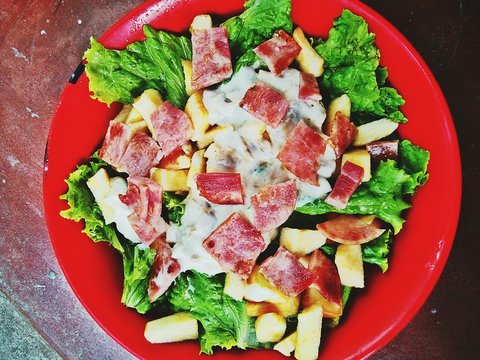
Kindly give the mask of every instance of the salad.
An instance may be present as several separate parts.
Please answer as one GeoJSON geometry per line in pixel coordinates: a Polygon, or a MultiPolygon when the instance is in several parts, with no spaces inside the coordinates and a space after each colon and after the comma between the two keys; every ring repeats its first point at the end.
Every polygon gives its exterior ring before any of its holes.
{"type": "Polygon", "coordinates": [[[247,0],[244,12],[215,25],[206,13],[193,18],[189,35],[179,36],[144,26],[146,40],[132,43],[123,50],[108,50],[93,38],[84,58],[92,97],[107,104],[122,102],[123,108],[110,122],[101,148],[67,178],[68,192],[62,196],[70,207],[60,215],[85,224],[84,232],[94,241],[107,241],[122,255],[124,269],[123,304],[143,314],[154,311],[163,315],[146,324],[145,336],[152,344],[199,339],[201,352],[211,355],[216,348],[270,348],[299,359],[318,358],[322,328],[338,326],[352,289],[365,287],[364,267],[373,263],[385,273],[394,236],[402,229],[410,198],[427,180],[428,152],[397,136],[397,127],[408,120],[399,108],[405,103],[400,94],[387,84],[388,70],[379,65],[380,54],[364,20],[346,9],[339,15],[326,39],[309,38],[291,20],[291,1],[247,0]]]}

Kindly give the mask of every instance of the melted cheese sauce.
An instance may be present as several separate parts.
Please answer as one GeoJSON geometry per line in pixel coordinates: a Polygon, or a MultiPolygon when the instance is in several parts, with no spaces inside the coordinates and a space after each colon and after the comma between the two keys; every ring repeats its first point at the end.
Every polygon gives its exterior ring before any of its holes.
{"type": "MultiPolygon", "coordinates": [[[[325,109],[320,101],[298,100],[299,72],[294,69],[288,69],[277,78],[271,72],[261,71],[257,72],[252,68],[244,67],[229,82],[220,86],[215,90],[205,90],[203,96],[204,104],[209,113],[208,122],[212,125],[217,125],[227,128],[215,137],[213,142],[204,153],[207,160],[207,172],[235,172],[241,174],[245,198],[245,205],[213,205],[199,195],[197,189],[192,188],[186,200],[186,207],[181,227],[172,226],[167,233],[167,241],[174,243],[173,255],[180,263],[183,271],[193,269],[211,275],[223,272],[215,259],[209,255],[202,245],[203,241],[224,221],[236,211],[253,223],[253,216],[250,205],[250,197],[259,191],[264,185],[281,183],[290,179],[296,179],[298,195],[296,206],[301,206],[316,199],[325,197],[331,188],[326,178],[330,177],[336,169],[335,156],[332,148],[328,145],[324,156],[319,160],[320,166],[318,173],[319,186],[314,186],[300,180],[282,166],[281,162],[276,157],[284,145],[290,133],[301,119],[319,133],[326,116],[325,109]],[[290,108],[284,120],[276,129],[270,128],[244,110],[238,105],[247,90],[257,81],[261,81],[284,95],[289,101],[290,108]],[[264,130],[268,136],[263,135],[264,130]]],[[[277,230],[262,234],[267,244],[277,235],[277,230]]]]}

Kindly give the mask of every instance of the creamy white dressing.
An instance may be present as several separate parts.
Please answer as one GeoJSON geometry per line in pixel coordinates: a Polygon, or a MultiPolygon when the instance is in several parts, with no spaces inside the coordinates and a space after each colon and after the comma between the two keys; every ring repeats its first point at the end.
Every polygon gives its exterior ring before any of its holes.
{"type": "MultiPolygon", "coordinates": [[[[335,170],[335,156],[332,148],[328,145],[324,156],[319,160],[320,168],[318,172],[319,186],[314,186],[300,180],[293,174],[284,168],[276,157],[298,122],[303,119],[310,127],[320,133],[322,125],[326,117],[326,112],[320,101],[303,100],[298,99],[299,71],[294,69],[287,69],[278,78],[269,72],[263,71],[256,72],[253,68],[244,67],[227,83],[220,86],[215,90],[205,90],[203,94],[203,102],[209,113],[208,124],[230,128],[219,133],[205,152],[207,160],[206,172],[235,172],[241,174],[245,200],[245,205],[219,205],[211,204],[198,194],[197,189],[193,188],[186,200],[186,207],[181,226],[172,228],[167,233],[167,241],[175,244],[173,248],[173,257],[179,261],[183,271],[193,269],[211,275],[223,272],[218,263],[202,246],[203,241],[224,221],[234,212],[238,212],[252,222],[253,216],[250,206],[250,197],[259,191],[265,185],[276,184],[292,179],[296,179],[298,195],[297,207],[319,198],[324,198],[331,188],[326,178],[331,176],[335,170]],[[239,107],[239,103],[249,88],[257,81],[261,81],[284,95],[290,103],[289,111],[280,125],[274,130],[239,107]],[[269,137],[263,136],[265,130],[269,137]]],[[[277,229],[262,235],[268,245],[277,234],[277,229]]]]}
{"type": "Polygon", "coordinates": [[[110,179],[110,187],[108,193],[100,199],[96,199],[104,217],[106,224],[115,223],[117,230],[125,236],[129,240],[135,243],[140,243],[141,241],[129,222],[128,216],[134,212],[128,206],[121,202],[118,196],[126,194],[127,190],[127,183],[122,177],[114,177],[110,179]]]}

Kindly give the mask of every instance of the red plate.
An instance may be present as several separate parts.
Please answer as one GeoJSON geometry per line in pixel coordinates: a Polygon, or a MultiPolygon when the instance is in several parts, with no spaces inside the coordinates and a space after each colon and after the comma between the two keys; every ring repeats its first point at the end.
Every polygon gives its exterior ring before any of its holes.
{"type": "MultiPolygon", "coordinates": [[[[342,8],[347,8],[365,18],[371,30],[377,34],[377,44],[382,54],[381,63],[389,69],[389,79],[407,101],[403,111],[410,121],[400,127],[400,134],[432,152],[429,167],[430,179],[425,187],[420,190],[413,202],[413,209],[408,213],[407,224],[395,242],[389,271],[383,275],[378,271],[369,275],[366,288],[352,302],[348,313],[340,327],[323,337],[320,353],[321,359],[340,359],[363,358],[384,346],[408,323],[425,301],[441,273],[453,242],[459,213],[461,190],[461,174],[459,153],[456,135],[447,104],[433,76],[419,55],[402,35],[389,23],[369,8],[355,0],[311,2],[293,0],[293,23],[300,24],[306,33],[318,36],[326,36],[334,18],[339,16],[342,8]]],[[[44,199],[46,216],[52,242],[56,255],[68,281],[81,302],[94,319],[115,339],[132,353],[141,358],[196,357],[200,348],[195,342],[164,345],[151,345],[142,337],[147,318],[125,308],[120,302],[122,283],[121,259],[106,244],[95,244],[82,233],[82,225],[62,218],[57,214],[67,206],[58,197],[66,191],[65,178],[99,146],[107,128],[108,121],[119,110],[119,106],[108,107],[89,98],[87,77],[83,74],[76,85],[67,84],[50,128],[44,177],[44,199]]],[[[227,1],[205,0],[159,0],[146,2],[123,18],[101,37],[101,42],[108,47],[122,48],[131,42],[142,38],[141,25],[147,22],[158,29],[185,31],[196,14],[206,13],[227,16],[243,11],[243,0],[227,1]]],[[[252,356],[256,358],[280,358],[275,351],[252,352],[219,352],[217,357],[252,356]]]]}

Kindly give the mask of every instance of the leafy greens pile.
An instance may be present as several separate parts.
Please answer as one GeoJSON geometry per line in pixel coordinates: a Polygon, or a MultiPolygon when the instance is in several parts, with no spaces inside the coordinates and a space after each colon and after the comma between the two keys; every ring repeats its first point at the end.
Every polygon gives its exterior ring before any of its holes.
{"type": "Polygon", "coordinates": [[[245,308],[245,302],[234,300],[223,292],[225,275],[208,276],[194,271],[190,271],[180,275],[176,280],[174,286],[167,293],[167,299],[170,303],[174,312],[187,311],[201,323],[203,330],[200,337],[201,352],[212,355],[214,346],[219,346],[227,350],[235,346],[242,349],[251,348],[266,348],[271,346],[267,343],[259,343],[256,337],[254,322],[254,318],[247,316],[245,308]]]}
{"type": "MultiPolygon", "coordinates": [[[[200,335],[201,351],[210,355],[215,347],[229,349],[235,346],[242,349],[249,348],[271,347],[271,345],[257,342],[253,318],[246,316],[245,301],[237,301],[223,293],[224,275],[209,276],[193,271],[182,273],[168,291],[154,305],[149,302],[147,291],[155,250],[134,245],[117,232],[113,224],[106,225],[101,212],[86,184],[87,180],[103,167],[110,173],[115,171],[94,153],[87,164],[80,165],[67,179],[68,191],[61,198],[68,201],[69,209],[61,212],[62,217],[85,223],[84,232],[95,242],[106,241],[122,255],[124,270],[124,287],[121,300],[126,306],[145,314],[162,300],[162,309],[170,312],[187,311],[201,323],[200,335]]],[[[191,43],[187,37],[173,35],[144,26],[145,41],[134,42],[122,50],[108,50],[92,37],[90,49],[85,52],[86,70],[92,97],[109,105],[113,102],[130,103],[146,89],[155,88],[176,107],[183,108],[187,99],[185,88],[182,60],[190,60],[192,56],[191,43]]],[[[380,54],[374,43],[375,38],[362,18],[345,9],[335,22],[327,40],[312,39],[315,48],[325,60],[325,73],[320,79],[322,92],[328,100],[346,93],[351,98],[353,119],[360,123],[381,117],[387,117],[398,122],[408,121],[398,108],[405,103],[396,90],[385,85],[388,71],[379,66],[380,54]]],[[[388,255],[393,236],[399,232],[403,224],[402,212],[410,206],[406,199],[428,180],[426,169],[429,158],[428,152],[413,145],[407,140],[400,143],[399,161],[388,160],[380,163],[371,180],[361,185],[343,210],[337,209],[320,200],[297,209],[301,214],[316,215],[337,212],[348,214],[373,214],[392,226],[392,230],[388,230],[377,239],[363,245],[363,261],[379,265],[384,272],[388,267],[388,255]]],[[[226,20],[223,24],[227,29],[235,71],[259,61],[252,49],[270,38],[278,28],[292,33],[291,0],[280,0],[273,3],[268,0],[247,0],[244,13],[226,20]]],[[[163,198],[164,219],[179,225],[185,210],[181,197],[165,192],[163,198]]],[[[333,256],[336,248],[325,245],[322,249],[328,256],[333,256]]],[[[350,293],[350,288],[344,287],[342,300],[345,304],[350,293]]],[[[331,319],[332,327],[339,323],[337,319],[331,319]]]]}
{"type": "Polygon", "coordinates": [[[386,68],[379,67],[380,53],[375,44],[375,35],[368,32],[368,25],[362,17],[355,15],[348,10],[343,10],[341,16],[334,21],[334,25],[330,32],[327,40],[316,40],[315,50],[320,53],[325,61],[325,72],[321,79],[321,89],[332,99],[347,93],[352,103],[352,112],[361,114],[363,118],[370,117],[387,117],[394,121],[402,123],[408,121],[398,108],[404,104],[404,100],[393,87],[384,86],[388,73],[386,68]]]}

